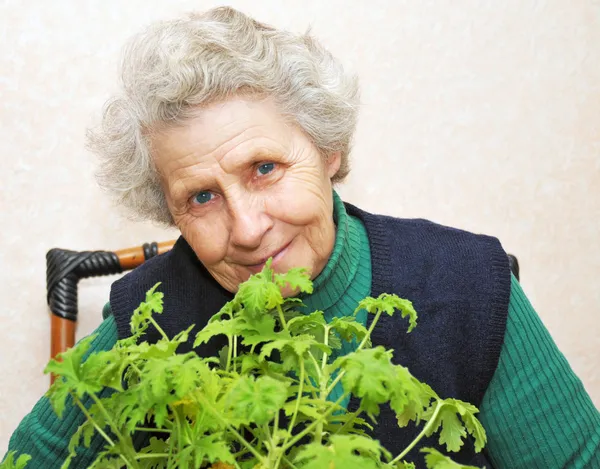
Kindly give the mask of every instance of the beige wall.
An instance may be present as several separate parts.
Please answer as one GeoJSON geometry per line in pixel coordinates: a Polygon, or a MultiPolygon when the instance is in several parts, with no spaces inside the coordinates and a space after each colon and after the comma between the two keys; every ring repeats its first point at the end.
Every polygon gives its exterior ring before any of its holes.
{"type": "MultiPolygon", "coordinates": [[[[596,404],[600,406],[600,319],[600,5],[593,0],[414,1],[246,1],[231,3],[265,21],[300,31],[312,23],[315,34],[361,76],[364,103],[354,151],[354,173],[340,192],[348,200],[371,210],[406,217],[420,217],[500,237],[506,249],[520,256],[523,286],[558,344],[587,387],[596,404]]],[[[83,149],[83,129],[97,118],[101,105],[115,85],[117,56],[123,41],[143,24],[187,10],[215,6],[212,1],[110,0],[7,0],[0,5],[0,240],[0,321],[0,454],[4,453],[10,433],[47,387],[48,379],[40,373],[49,357],[49,322],[45,301],[45,251],[54,246],[76,249],[108,249],[173,238],[175,233],[123,220],[92,181],[93,159],[83,149]]],[[[112,278],[82,282],[80,289],[81,336],[97,326],[112,278]]]]}

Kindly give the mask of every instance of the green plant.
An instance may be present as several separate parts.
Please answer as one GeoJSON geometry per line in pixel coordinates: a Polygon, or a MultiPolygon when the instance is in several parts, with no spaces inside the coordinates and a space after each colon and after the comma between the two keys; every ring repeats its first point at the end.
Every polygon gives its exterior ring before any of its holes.
{"type": "MultiPolygon", "coordinates": [[[[201,358],[195,353],[176,354],[179,345],[189,340],[193,326],[169,339],[152,316],[163,312],[162,295],[155,285],[132,315],[131,324],[132,337],[118,341],[113,349],[86,356],[94,337],[88,337],[47,365],[46,371],[59,377],[47,393],[56,412],[61,417],[69,396],[87,417],[69,442],[70,454],[62,467],[67,469],[79,445],[88,445],[96,432],[107,442],[91,468],[176,468],[233,467],[241,469],[386,468],[415,468],[404,459],[420,439],[439,431],[439,441],[449,451],[459,451],[468,432],[474,438],[476,451],[481,451],[487,437],[475,415],[478,408],[456,399],[441,399],[430,387],[414,378],[406,367],[392,364],[392,351],[372,346],[370,336],[382,314],[399,313],[409,321],[408,333],[416,326],[417,314],[409,301],[387,294],[361,301],[355,312],[364,309],[375,316],[368,330],[351,317],[337,318],[327,324],[320,310],[307,315],[298,312],[299,298],[283,298],[280,289],[286,286],[304,293],[312,293],[312,282],[302,269],[294,269],[286,274],[275,273],[268,262],[263,271],[240,285],[238,293],[195,336],[194,347],[222,334],[229,342],[218,357],[201,358]],[[396,413],[400,428],[413,421],[424,426],[417,438],[398,455],[393,455],[365,432],[376,420],[381,405],[387,402],[396,413]],[[356,340],[356,351],[330,362],[332,350],[340,347],[342,340],[356,340]],[[154,432],[147,446],[136,451],[132,439],[134,432],[154,432]],[[142,340],[147,329],[154,326],[163,338],[152,345],[142,340]],[[356,412],[347,412],[341,404],[352,394],[361,402],[356,412]],[[327,398],[339,382],[344,393],[334,402],[327,398]],[[108,397],[97,396],[104,387],[115,391],[108,397]],[[93,403],[88,409],[83,404],[84,396],[90,396],[93,403]]],[[[424,449],[428,469],[467,469],[433,449],[424,449]]],[[[0,468],[23,468],[27,461],[19,459],[15,467],[11,454],[0,468]]]]}

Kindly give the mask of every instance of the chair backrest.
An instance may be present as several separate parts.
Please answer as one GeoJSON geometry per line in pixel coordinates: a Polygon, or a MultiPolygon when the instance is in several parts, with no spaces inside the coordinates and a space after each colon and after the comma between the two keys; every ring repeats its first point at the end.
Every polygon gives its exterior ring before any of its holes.
{"type": "Polygon", "coordinates": [[[78,310],[77,302],[78,296],[78,280],[85,278],[119,273],[133,269],[140,265],[148,259],[171,249],[175,240],[158,243],[146,243],[141,246],[115,251],[77,251],[55,248],[48,251],[46,255],[47,301],[51,314],[51,358],[73,346],[75,342],[75,333],[78,310]]]}
{"type": "MultiPolygon", "coordinates": [[[[130,270],[140,265],[148,259],[171,249],[176,241],[172,240],[159,243],[146,243],[141,246],[115,251],[76,251],[54,248],[46,253],[47,269],[47,300],[51,313],[51,358],[73,346],[75,342],[75,332],[77,320],[78,309],[77,305],[79,280],[85,278],[119,273],[130,270]]],[[[510,269],[517,279],[519,278],[519,266],[517,258],[513,255],[508,254],[510,269]]]]}

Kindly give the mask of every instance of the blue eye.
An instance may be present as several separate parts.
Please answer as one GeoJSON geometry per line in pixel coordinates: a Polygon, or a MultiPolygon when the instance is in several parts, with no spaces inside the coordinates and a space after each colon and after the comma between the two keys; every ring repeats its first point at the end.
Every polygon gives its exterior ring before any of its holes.
{"type": "Polygon", "coordinates": [[[213,199],[213,195],[211,192],[207,191],[201,191],[194,196],[194,201],[199,204],[204,204],[208,202],[213,199]]]}
{"type": "Polygon", "coordinates": [[[263,175],[266,175],[272,172],[274,169],[275,164],[273,163],[264,163],[266,164],[262,164],[258,167],[258,171],[263,175]]]}

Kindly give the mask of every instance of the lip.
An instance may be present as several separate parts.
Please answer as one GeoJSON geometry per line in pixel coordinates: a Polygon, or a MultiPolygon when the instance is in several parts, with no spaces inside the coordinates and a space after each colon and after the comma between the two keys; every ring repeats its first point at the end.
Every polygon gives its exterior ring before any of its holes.
{"type": "Polygon", "coordinates": [[[277,262],[284,256],[288,248],[291,244],[291,240],[289,243],[279,250],[269,255],[262,259],[260,263],[245,266],[254,273],[260,272],[263,268],[267,260],[272,257],[273,259],[272,266],[275,267],[277,262]]]}

